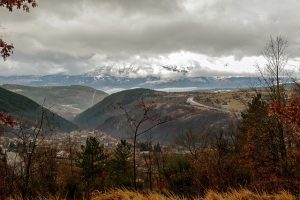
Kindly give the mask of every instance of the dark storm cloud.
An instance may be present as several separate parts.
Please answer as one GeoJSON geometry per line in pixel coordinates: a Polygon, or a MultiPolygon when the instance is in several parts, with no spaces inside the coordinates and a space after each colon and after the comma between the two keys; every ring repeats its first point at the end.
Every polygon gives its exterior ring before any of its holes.
{"type": "MultiPolygon", "coordinates": [[[[0,23],[5,29],[1,31],[3,36],[9,41],[13,41],[18,53],[11,58],[10,62],[0,64],[1,68],[11,69],[16,68],[24,69],[24,73],[29,73],[32,68],[16,67],[20,65],[43,65],[45,69],[39,72],[47,74],[47,70],[57,67],[57,71],[64,71],[68,73],[80,73],[109,61],[111,57],[120,62],[133,62],[132,58],[138,56],[154,58],[181,51],[191,52],[207,56],[216,59],[226,56],[232,56],[236,59],[241,59],[245,57],[259,56],[261,50],[270,36],[280,34],[289,40],[289,53],[291,58],[299,57],[300,53],[299,40],[300,14],[297,10],[300,6],[300,0],[287,0],[283,2],[278,0],[255,0],[251,1],[239,0],[155,0],[39,0],[39,6],[27,14],[20,11],[10,13],[2,8],[0,15],[0,23]],[[99,62],[91,62],[93,55],[103,55],[99,62]]],[[[35,70],[31,73],[39,73],[35,70]]]]}

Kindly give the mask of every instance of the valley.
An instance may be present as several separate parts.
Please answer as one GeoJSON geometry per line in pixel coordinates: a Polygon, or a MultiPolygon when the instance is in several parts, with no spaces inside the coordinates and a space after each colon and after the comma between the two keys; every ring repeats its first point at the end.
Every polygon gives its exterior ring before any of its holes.
{"type": "Polygon", "coordinates": [[[68,120],[73,120],[75,116],[87,109],[91,107],[100,101],[109,94],[104,92],[90,87],[77,85],[65,86],[50,86],[34,87],[21,85],[11,84],[6,84],[2,86],[2,87],[8,90],[27,97],[41,105],[49,109],[68,120]]]}
{"type": "Polygon", "coordinates": [[[69,132],[78,128],[75,124],[65,119],[57,114],[28,98],[19,94],[10,91],[0,87],[0,100],[1,104],[0,108],[0,112],[2,112],[12,116],[15,121],[15,123],[19,126],[25,125],[30,127],[38,124],[42,117],[44,118],[45,126],[51,127],[51,129],[55,129],[59,131],[69,132]]]}
{"type": "MultiPolygon", "coordinates": [[[[188,179],[199,176],[201,181],[202,176],[197,174],[192,170],[199,170],[203,173],[212,176],[222,169],[222,175],[227,173],[229,167],[235,167],[236,157],[235,144],[239,145],[239,133],[242,122],[249,113],[249,107],[255,105],[268,101],[270,97],[266,88],[244,89],[219,89],[176,92],[169,92],[143,88],[134,88],[109,94],[87,86],[35,86],[9,85],[0,86],[0,111],[13,117],[14,123],[12,127],[2,123],[2,132],[0,139],[0,147],[6,156],[6,162],[9,167],[16,166],[16,172],[20,171],[25,158],[20,150],[26,149],[26,156],[30,157],[34,148],[37,148],[35,154],[38,165],[34,168],[42,171],[51,162],[62,178],[66,174],[66,170],[81,176],[77,162],[81,161],[79,156],[84,150],[91,151],[89,141],[94,140],[103,160],[108,159],[102,170],[112,175],[121,168],[112,168],[117,155],[127,154],[126,164],[129,170],[137,169],[137,184],[146,184],[142,186],[152,188],[149,184],[162,177],[168,181],[171,173],[176,173],[177,167],[190,169],[191,176],[187,175],[188,179]],[[190,168],[191,164],[197,164],[196,168],[190,168]],[[207,169],[216,171],[206,173],[207,169]],[[137,168],[131,168],[132,164],[137,168]],[[224,168],[219,168],[225,164],[224,168]]],[[[286,98],[291,97],[294,93],[290,85],[286,85],[286,98]]],[[[132,178],[132,171],[127,175],[132,178]]],[[[269,115],[263,109],[264,115],[269,115]]],[[[130,180],[131,188],[134,182],[130,180]]],[[[88,154],[86,158],[90,158],[88,154]]],[[[122,158],[118,158],[123,162],[122,158]]]]}
{"type": "Polygon", "coordinates": [[[198,135],[208,134],[212,136],[222,129],[226,129],[230,123],[234,123],[238,118],[239,113],[246,108],[247,103],[255,93],[238,90],[221,91],[209,90],[190,92],[165,92],[148,89],[139,88],[126,90],[109,95],[104,92],[85,86],[46,86],[38,87],[6,84],[1,87],[29,98],[67,120],[76,126],[78,130],[85,130],[89,131],[96,130],[100,131],[116,139],[131,139],[132,135],[128,123],[124,109],[133,116],[139,118],[142,112],[141,108],[138,105],[141,101],[150,102],[156,106],[153,109],[158,119],[163,119],[168,118],[168,122],[156,127],[140,138],[143,142],[151,137],[152,142],[158,142],[162,144],[174,144],[178,138],[187,131],[191,131],[198,135]]]}

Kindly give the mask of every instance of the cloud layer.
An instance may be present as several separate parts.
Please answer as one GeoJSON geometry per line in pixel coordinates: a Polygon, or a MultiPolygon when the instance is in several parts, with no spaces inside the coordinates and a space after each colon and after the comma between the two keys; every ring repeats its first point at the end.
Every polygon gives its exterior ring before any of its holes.
{"type": "Polygon", "coordinates": [[[9,61],[0,63],[1,75],[24,74],[47,74],[60,73],[77,74],[99,68],[115,67],[133,65],[139,68],[135,75],[155,74],[162,70],[159,66],[168,65],[191,66],[193,74],[199,74],[208,72],[240,74],[253,72],[255,63],[261,61],[260,52],[271,35],[281,35],[287,38],[289,42],[289,56],[294,62],[300,57],[299,23],[300,13],[298,9],[300,5],[300,0],[287,0],[283,2],[278,0],[255,0],[251,1],[241,0],[201,0],[71,0],[39,0],[39,5],[28,14],[18,11],[11,13],[2,8],[0,13],[1,35],[14,44],[16,49],[14,54],[9,61]]]}

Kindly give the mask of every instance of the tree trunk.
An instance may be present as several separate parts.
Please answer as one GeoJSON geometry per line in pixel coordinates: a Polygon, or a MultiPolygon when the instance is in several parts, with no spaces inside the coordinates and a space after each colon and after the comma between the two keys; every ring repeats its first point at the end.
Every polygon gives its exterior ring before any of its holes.
{"type": "Polygon", "coordinates": [[[136,146],[137,136],[137,132],[135,132],[134,137],[133,156],[133,163],[134,177],[134,186],[135,190],[137,190],[136,175],[136,146]]]}

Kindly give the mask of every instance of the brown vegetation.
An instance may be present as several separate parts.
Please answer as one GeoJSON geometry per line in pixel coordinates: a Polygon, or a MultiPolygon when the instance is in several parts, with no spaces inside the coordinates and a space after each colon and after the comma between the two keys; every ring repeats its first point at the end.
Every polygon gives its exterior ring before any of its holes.
{"type": "MultiPolygon", "coordinates": [[[[192,198],[191,200],[296,200],[296,197],[284,191],[277,194],[255,193],[248,190],[242,190],[238,191],[234,190],[227,193],[218,193],[213,191],[209,191],[203,198],[199,197],[192,198]]],[[[140,193],[132,191],[124,190],[116,190],[103,193],[95,193],[92,198],[92,200],[186,200],[186,198],[182,198],[175,195],[167,194],[169,195],[164,195],[157,193],[152,192],[150,193],[140,193]]],[[[41,197],[37,197],[36,200],[65,200],[65,198],[57,197],[46,197],[48,198],[41,197]]],[[[21,200],[21,198],[7,198],[10,200],[21,200]]]]}
{"type": "MultiPolygon", "coordinates": [[[[213,191],[209,191],[203,198],[199,197],[192,198],[195,200],[297,200],[294,196],[286,192],[282,192],[277,194],[269,194],[263,193],[259,194],[246,190],[236,191],[235,190],[227,193],[218,193],[213,191]]],[[[102,194],[94,194],[91,200],[185,200],[185,198],[181,198],[177,196],[169,194],[170,195],[164,195],[157,193],[146,193],[148,194],[124,190],[116,190],[112,191],[102,194]]],[[[64,198],[55,197],[43,198],[41,197],[37,200],[63,200],[64,198]]]]}

